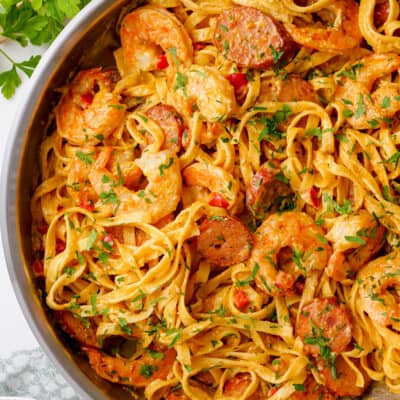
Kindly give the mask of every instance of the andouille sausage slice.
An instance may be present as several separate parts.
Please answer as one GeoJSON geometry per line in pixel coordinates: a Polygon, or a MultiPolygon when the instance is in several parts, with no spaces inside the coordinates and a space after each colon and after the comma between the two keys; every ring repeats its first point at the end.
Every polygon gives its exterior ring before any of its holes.
{"type": "MultiPolygon", "coordinates": [[[[355,372],[347,363],[343,357],[337,356],[335,363],[335,376],[332,375],[332,368],[326,366],[319,368],[324,385],[330,390],[338,396],[347,396],[356,397],[361,396],[371,383],[371,380],[365,371],[361,367],[360,369],[364,377],[364,387],[359,387],[355,385],[356,379],[357,377],[355,372]]],[[[359,364],[357,360],[352,360],[358,368],[359,364]]]]}
{"type": "Polygon", "coordinates": [[[329,348],[331,352],[338,353],[345,351],[352,339],[352,323],[350,313],[346,306],[339,304],[336,298],[330,297],[328,298],[317,298],[306,304],[302,309],[296,327],[296,333],[304,341],[304,351],[316,357],[320,355],[321,349],[320,343],[329,348]]]}
{"type": "Polygon", "coordinates": [[[214,44],[227,58],[233,61],[242,67],[260,69],[268,67],[276,62],[289,59],[294,54],[295,44],[281,23],[275,20],[268,15],[252,7],[240,6],[234,6],[221,13],[216,22],[216,26],[214,34],[214,44]]]}
{"type": "Polygon", "coordinates": [[[284,80],[277,77],[270,77],[261,80],[260,94],[257,100],[259,102],[273,101],[276,102],[310,101],[319,104],[319,99],[311,83],[296,75],[290,75],[284,80]]]}
{"type": "Polygon", "coordinates": [[[165,135],[165,140],[163,144],[162,149],[169,149],[177,152],[181,149],[182,141],[182,136],[184,129],[184,125],[182,119],[178,113],[175,108],[169,105],[159,104],[152,107],[146,111],[146,115],[160,126],[163,131],[165,135]]]}
{"type": "Polygon", "coordinates": [[[78,341],[83,345],[91,347],[100,348],[100,346],[96,334],[96,328],[91,320],[88,320],[90,325],[85,325],[81,320],[74,316],[71,312],[67,311],[56,311],[54,314],[56,321],[67,334],[78,341]]]}
{"type": "Polygon", "coordinates": [[[249,258],[253,240],[252,234],[244,224],[239,220],[232,217],[227,216],[225,217],[218,217],[218,219],[207,218],[200,224],[200,234],[197,240],[197,250],[202,256],[215,266],[224,267],[242,262],[249,258]]]}
{"type": "Polygon", "coordinates": [[[267,212],[277,211],[281,205],[282,201],[289,196],[294,195],[289,185],[276,178],[280,171],[280,170],[265,164],[257,171],[250,181],[246,189],[246,205],[250,212],[257,218],[263,219],[267,212]]]}

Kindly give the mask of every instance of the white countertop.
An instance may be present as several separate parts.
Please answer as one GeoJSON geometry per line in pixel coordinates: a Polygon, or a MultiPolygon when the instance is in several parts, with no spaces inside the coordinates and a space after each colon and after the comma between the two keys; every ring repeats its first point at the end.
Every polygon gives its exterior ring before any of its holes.
{"type": "MultiPolygon", "coordinates": [[[[3,247],[0,245],[0,314],[2,317],[2,322],[0,330],[0,358],[15,351],[25,349],[33,349],[39,346],[23,316],[12,288],[5,261],[3,247]]],[[[26,92],[29,84],[28,78],[24,77],[22,86],[20,86],[12,100],[6,100],[0,93],[0,119],[1,123],[0,146],[0,156],[2,160],[5,144],[8,139],[8,134],[14,119],[17,115],[20,101],[26,92]]],[[[28,59],[32,55],[44,53],[44,48],[32,47],[22,48],[17,45],[10,43],[2,43],[1,46],[15,61],[22,61],[28,59]]],[[[10,68],[8,62],[2,57],[0,57],[0,72],[10,68]]],[[[0,173],[1,171],[2,161],[1,160],[0,165],[0,173]]]]}

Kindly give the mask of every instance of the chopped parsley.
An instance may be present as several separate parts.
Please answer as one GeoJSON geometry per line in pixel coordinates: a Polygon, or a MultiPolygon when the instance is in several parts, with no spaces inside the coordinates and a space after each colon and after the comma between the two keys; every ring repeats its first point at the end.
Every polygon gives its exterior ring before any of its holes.
{"type": "Polygon", "coordinates": [[[164,171],[172,166],[174,162],[174,159],[171,157],[168,162],[167,164],[163,164],[159,165],[159,170],[160,176],[162,176],[164,175],[164,171]]]}
{"type": "Polygon", "coordinates": [[[188,96],[186,91],[186,87],[188,79],[187,75],[181,72],[177,72],[175,84],[173,88],[175,91],[182,90],[183,95],[187,98],[188,96]]]}
{"type": "Polygon", "coordinates": [[[85,153],[79,150],[76,153],[76,155],[80,160],[86,164],[90,165],[94,163],[94,159],[93,156],[95,153],[93,152],[89,153],[85,153]]]}

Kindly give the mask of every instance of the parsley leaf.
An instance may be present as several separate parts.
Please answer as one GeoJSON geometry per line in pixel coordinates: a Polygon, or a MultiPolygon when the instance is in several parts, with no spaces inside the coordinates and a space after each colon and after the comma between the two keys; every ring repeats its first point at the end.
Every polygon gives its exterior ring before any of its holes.
{"type": "MultiPolygon", "coordinates": [[[[53,41],[63,28],[66,22],[80,11],[91,0],[71,0],[67,1],[59,0],[34,0],[30,1],[24,0],[8,0],[0,2],[0,20],[1,36],[17,42],[22,46],[25,47],[30,43],[34,45],[41,45],[49,43],[53,41]]],[[[18,69],[29,77],[31,76],[40,59],[39,55],[33,56],[28,60],[20,62],[16,62],[9,57],[4,50],[0,49],[0,53],[12,64],[10,70],[0,72],[0,85],[2,93],[6,99],[11,98],[14,94],[17,87],[22,83],[17,71],[18,69]]]]}

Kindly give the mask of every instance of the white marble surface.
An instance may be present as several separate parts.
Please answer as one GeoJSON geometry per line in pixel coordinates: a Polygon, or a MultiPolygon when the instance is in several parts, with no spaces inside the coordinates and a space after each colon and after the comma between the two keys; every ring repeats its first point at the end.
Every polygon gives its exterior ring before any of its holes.
{"type": "MultiPolygon", "coordinates": [[[[0,245],[0,313],[1,317],[0,336],[0,358],[15,351],[25,349],[33,349],[39,346],[25,320],[15,297],[10,280],[5,262],[3,249],[0,245]]],[[[6,141],[7,142],[11,126],[18,113],[20,100],[26,95],[29,84],[29,80],[24,76],[23,83],[12,100],[6,100],[0,93],[0,156],[2,161],[6,141]]],[[[44,48],[32,47],[22,48],[17,45],[10,43],[2,43],[1,48],[5,49],[12,58],[17,61],[22,61],[28,59],[31,55],[38,54],[42,54],[45,50],[44,48]]],[[[0,72],[10,68],[9,63],[2,57],[0,57],[0,72]]],[[[0,162],[1,169],[2,162],[0,162]]]]}

